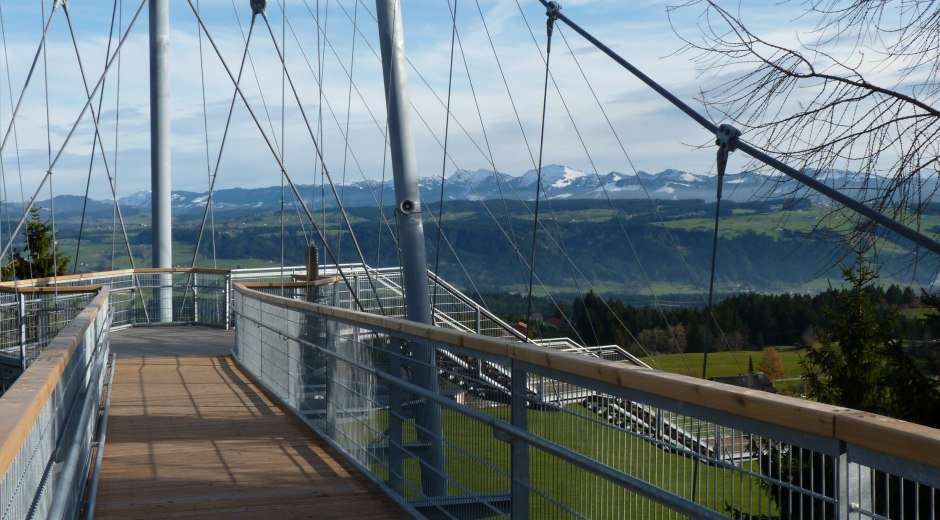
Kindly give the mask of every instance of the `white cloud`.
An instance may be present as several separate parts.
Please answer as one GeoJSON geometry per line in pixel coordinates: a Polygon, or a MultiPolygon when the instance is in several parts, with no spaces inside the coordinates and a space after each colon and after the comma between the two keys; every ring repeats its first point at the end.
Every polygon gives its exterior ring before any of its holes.
{"type": "MultiPolygon", "coordinates": [[[[631,171],[628,162],[573,60],[582,66],[636,168],[653,171],[671,167],[697,172],[708,170],[715,152],[693,148],[710,140],[704,132],[608,58],[593,49],[569,29],[562,28],[555,32],[552,72],[581,136],[580,140],[558,93],[550,89],[543,160],[588,171],[631,171]],[[569,53],[562,36],[568,39],[574,53],[569,53]]],[[[456,121],[451,121],[446,169],[491,167],[490,156],[500,171],[521,172],[530,169],[537,152],[544,66],[536,45],[544,50],[544,9],[536,1],[520,1],[537,42],[533,39],[514,1],[479,0],[513,99],[509,98],[475,2],[460,2],[458,21],[463,52],[455,56],[451,109],[456,121]]],[[[331,2],[329,17],[323,16],[330,44],[321,46],[325,56],[322,152],[337,183],[345,172],[349,181],[381,177],[383,161],[384,99],[381,66],[368,45],[378,51],[375,25],[365,10],[372,2],[359,3],[358,24],[368,43],[357,36],[353,79],[360,90],[351,93],[348,146],[341,136],[347,129],[348,72],[352,43],[354,2],[331,2]]],[[[691,102],[701,80],[687,56],[671,54],[680,44],[669,28],[664,9],[660,2],[568,1],[563,11],[656,79],[691,102]]],[[[410,94],[418,113],[411,112],[420,175],[440,175],[445,114],[440,100],[446,97],[450,43],[449,15],[445,2],[408,0],[404,6],[407,52],[424,79],[411,73],[410,94]]],[[[207,189],[207,172],[199,50],[194,17],[185,2],[173,2],[171,45],[173,188],[198,191],[207,189]]],[[[122,52],[117,171],[121,195],[149,186],[149,124],[147,28],[146,10],[122,52]]],[[[278,166],[239,99],[220,167],[219,187],[278,185],[278,166]]],[[[270,139],[281,144],[281,67],[266,29],[259,18],[242,87],[270,139]]],[[[50,33],[48,56],[53,149],[63,141],[85,99],[64,21],[56,20],[50,33]]],[[[310,123],[318,137],[319,89],[307,61],[317,70],[317,27],[303,3],[288,1],[288,14],[306,59],[291,32],[287,31],[286,60],[310,123]]],[[[44,96],[41,77],[34,77],[16,125],[25,192],[31,192],[47,168],[44,96]]],[[[315,153],[300,111],[288,88],[284,96],[285,165],[295,182],[318,182],[315,153]]],[[[210,164],[215,164],[233,86],[205,37],[203,47],[210,164]]],[[[90,84],[96,81],[104,60],[111,4],[75,3],[72,12],[90,84]]],[[[38,9],[17,5],[5,9],[13,95],[19,90],[38,40],[38,14],[38,9]]],[[[85,116],[55,171],[55,188],[59,193],[83,191],[94,128],[85,116]]],[[[201,1],[205,20],[232,73],[236,73],[244,43],[229,0],[201,1]]],[[[115,147],[117,69],[108,78],[100,127],[112,160],[115,147]]],[[[13,142],[2,153],[10,198],[18,198],[13,142]]],[[[109,197],[101,161],[96,158],[92,196],[109,197]]],[[[6,86],[2,84],[0,129],[8,125],[11,104],[6,86]]],[[[278,2],[269,2],[268,11],[277,38],[281,33],[278,2]]],[[[243,25],[251,18],[247,2],[236,2],[243,25]]],[[[125,24],[137,2],[124,2],[125,24]]]]}

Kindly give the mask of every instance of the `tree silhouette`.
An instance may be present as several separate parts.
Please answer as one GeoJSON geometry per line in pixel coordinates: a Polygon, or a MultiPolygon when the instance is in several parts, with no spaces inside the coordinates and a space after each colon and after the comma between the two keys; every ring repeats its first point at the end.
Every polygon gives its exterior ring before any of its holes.
{"type": "MultiPolygon", "coordinates": [[[[714,72],[713,83],[702,91],[701,99],[710,113],[735,124],[749,142],[837,187],[847,186],[847,179],[834,172],[846,171],[865,188],[855,195],[879,210],[906,222],[916,220],[933,195],[934,184],[923,182],[938,175],[940,115],[940,4],[934,0],[809,0],[799,3],[803,12],[796,18],[811,30],[798,33],[798,44],[780,42],[758,33],[732,1],[691,0],[668,10],[675,33],[686,42],[685,48],[706,72],[714,72]],[[690,32],[680,14],[690,13],[699,21],[690,32]]],[[[854,223],[847,217],[843,224],[853,224],[856,233],[871,231],[871,223],[854,223]]],[[[757,163],[745,168],[764,168],[757,163]]]]}

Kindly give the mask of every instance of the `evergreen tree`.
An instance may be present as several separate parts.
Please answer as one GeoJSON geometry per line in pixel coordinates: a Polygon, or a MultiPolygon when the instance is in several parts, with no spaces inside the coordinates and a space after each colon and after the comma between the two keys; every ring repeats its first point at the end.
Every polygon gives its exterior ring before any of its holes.
{"type": "Polygon", "coordinates": [[[33,207],[23,234],[26,240],[25,258],[20,251],[15,249],[9,263],[2,268],[2,280],[38,278],[67,275],[70,258],[62,254],[56,241],[53,227],[40,218],[39,208],[33,207]]]}
{"type": "Polygon", "coordinates": [[[936,427],[940,425],[940,383],[924,375],[905,351],[901,339],[894,334],[899,315],[894,307],[885,312],[879,312],[880,297],[870,289],[879,276],[859,252],[854,267],[843,266],[843,276],[850,286],[836,295],[835,307],[824,310],[830,322],[829,328],[819,331],[819,344],[809,346],[801,362],[803,381],[808,384],[810,397],[823,402],[876,413],[936,427]]]}

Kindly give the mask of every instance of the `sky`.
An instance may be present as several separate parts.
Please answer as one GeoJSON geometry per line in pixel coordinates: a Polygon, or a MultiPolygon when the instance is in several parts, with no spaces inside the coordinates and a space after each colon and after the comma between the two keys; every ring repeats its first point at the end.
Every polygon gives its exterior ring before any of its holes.
{"type": "MultiPolygon", "coordinates": [[[[314,135],[335,183],[392,177],[384,152],[385,109],[373,2],[369,0],[281,0],[267,3],[273,39],[261,17],[256,22],[241,86],[265,133],[261,134],[241,99],[236,100],[224,149],[220,150],[234,85],[205,34],[200,42],[197,21],[187,0],[171,0],[170,64],[173,190],[204,192],[217,170],[216,188],[273,186],[283,182],[274,154],[282,155],[289,178],[299,184],[320,183],[322,171],[310,133],[314,135]],[[297,102],[285,78],[273,41],[285,52],[287,69],[301,103],[297,102]]],[[[411,120],[420,176],[449,176],[457,169],[493,169],[519,176],[537,163],[544,76],[545,13],[537,0],[457,0],[457,37],[452,73],[450,63],[452,20],[448,3],[437,0],[402,0],[406,50],[410,63],[411,120]],[[452,116],[448,126],[445,107],[450,82],[452,116]],[[446,127],[448,158],[445,162],[442,146],[446,127]]],[[[87,97],[63,11],[56,12],[49,27],[47,46],[24,94],[15,125],[10,126],[12,107],[19,97],[41,36],[43,9],[50,1],[2,1],[4,51],[0,64],[0,132],[9,135],[2,151],[4,199],[28,198],[56,156],[50,188],[55,195],[88,193],[94,198],[110,199],[109,170],[119,197],[150,187],[150,163],[147,8],[143,8],[93,104],[108,164],[96,153],[90,166],[95,128],[91,110],[78,118],[87,97]]],[[[561,26],[554,32],[542,163],[562,164],[587,171],[629,173],[674,168],[708,174],[715,158],[708,134],[568,28],[561,26]]],[[[716,78],[701,72],[674,31],[693,36],[697,13],[693,7],[667,17],[667,1],[571,0],[563,3],[563,12],[694,107],[697,93],[716,78]]],[[[139,0],[70,1],[70,13],[89,89],[101,78],[115,6],[112,51],[140,5],[139,0]]],[[[233,75],[237,73],[251,16],[249,0],[201,0],[198,7],[213,40],[233,75]]],[[[799,21],[788,5],[745,1],[740,7],[753,26],[785,42],[797,40],[799,21]]]]}

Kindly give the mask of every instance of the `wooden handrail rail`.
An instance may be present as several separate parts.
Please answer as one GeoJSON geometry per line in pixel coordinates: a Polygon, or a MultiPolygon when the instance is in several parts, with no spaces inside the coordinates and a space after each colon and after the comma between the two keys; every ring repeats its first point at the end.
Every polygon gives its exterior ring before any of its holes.
{"type": "Polygon", "coordinates": [[[44,349],[24,373],[20,376],[0,399],[0,476],[6,474],[26,440],[33,426],[56,387],[70,360],[89,327],[93,327],[99,313],[109,297],[108,291],[105,287],[92,302],[88,305],[73,319],[61,331],[44,349]]]}
{"type": "Polygon", "coordinates": [[[855,445],[920,463],[935,468],[940,468],[940,430],[879,415],[741,387],[539,347],[528,344],[421,324],[405,320],[290,299],[259,292],[236,282],[234,289],[241,294],[277,305],[320,314],[433,341],[456,345],[558,371],[603,383],[709,409],[728,413],[749,419],[855,445]]]}
{"type": "Polygon", "coordinates": [[[316,280],[312,281],[275,282],[239,282],[239,284],[247,288],[255,289],[274,288],[279,288],[283,287],[287,288],[316,287],[339,282],[342,278],[338,277],[321,277],[316,280]]]}
{"type": "Polygon", "coordinates": [[[141,274],[182,273],[215,274],[225,275],[232,272],[228,269],[177,267],[172,268],[145,268],[127,269],[68,275],[12,281],[0,282],[0,288],[6,288],[26,286],[31,287],[33,286],[55,284],[124,275],[141,274]]]}
{"type": "Polygon", "coordinates": [[[101,290],[102,286],[98,285],[66,286],[61,286],[56,285],[52,286],[0,286],[0,293],[16,293],[48,294],[67,293],[96,293],[101,290]]]}

